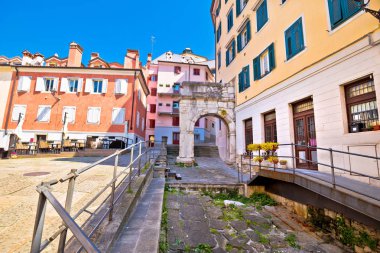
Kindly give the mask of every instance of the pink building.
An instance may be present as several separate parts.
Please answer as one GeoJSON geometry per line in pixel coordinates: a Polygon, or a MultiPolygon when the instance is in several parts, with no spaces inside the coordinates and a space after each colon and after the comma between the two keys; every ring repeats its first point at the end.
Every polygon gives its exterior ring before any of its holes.
{"type": "MultiPolygon", "coordinates": [[[[152,61],[150,54],[148,57],[147,67],[149,72],[148,85],[151,94],[148,98],[147,105],[148,103],[146,138],[160,140],[164,137],[168,137],[168,144],[179,144],[179,103],[181,87],[182,82],[214,82],[213,70],[215,69],[215,61],[210,61],[206,58],[195,54],[188,47],[180,54],[175,54],[170,51],[166,52],[152,61]]],[[[224,127],[219,126],[219,119],[211,117],[206,117],[199,120],[194,133],[195,143],[200,143],[209,142],[219,144],[216,137],[221,135],[224,127]]]]}

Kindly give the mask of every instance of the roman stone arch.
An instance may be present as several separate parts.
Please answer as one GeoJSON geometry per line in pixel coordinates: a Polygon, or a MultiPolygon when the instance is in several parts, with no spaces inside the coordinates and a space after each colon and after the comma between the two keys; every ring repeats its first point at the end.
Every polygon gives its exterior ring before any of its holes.
{"type": "Polygon", "coordinates": [[[189,164],[194,162],[194,129],[196,121],[200,118],[206,116],[214,116],[222,119],[228,127],[228,134],[227,138],[228,148],[228,153],[227,162],[232,163],[236,162],[235,156],[236,152],[236,131],[235,116],[234,112],[235,108],[235,99],[234,86],[230,84],[210,83],[184,82],[182,86],[180,104],[180,144],[179,155],[177,158],[177,162],[189,164]]]}

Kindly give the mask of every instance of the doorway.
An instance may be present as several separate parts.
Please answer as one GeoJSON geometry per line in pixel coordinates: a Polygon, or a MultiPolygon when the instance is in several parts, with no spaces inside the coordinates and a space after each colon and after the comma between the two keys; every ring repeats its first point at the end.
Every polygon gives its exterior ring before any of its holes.
{"type": "Polygon", "coordinates": [[[179,145],[180,141],[180,133],[178,132],[173,132],[173,144],[178,145],[179,145]]]}
{"type": "Polygon", "coordinates": [[[297,168],[301,168],[314,170],[318,170],[317,161],[317,148],[315,125],[314,108],[312,99],[308,99],[297,103],[293,105],[293,110],[295,138],[295,144],[297,145],[295,148],[296,162],[297,168]]]}

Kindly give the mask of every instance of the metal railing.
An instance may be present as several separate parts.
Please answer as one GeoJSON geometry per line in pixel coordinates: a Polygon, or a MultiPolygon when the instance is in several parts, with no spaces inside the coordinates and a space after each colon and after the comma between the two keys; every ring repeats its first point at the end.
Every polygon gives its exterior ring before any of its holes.
{"type": "Polygon", "coordinates": [[[141,174],[142,162],[143,157],[145,156],[145,165],[149,163],[154,164],[159,152],[160,145],[149,145],[151,142],[139,142],[124,149],[116,151],[115,153],[81,169],[74,169],[67,175],[59,179],[56,179],[48,182],[44,182],[37,186],[37,190],[39,197],[33,234],[31,249],[31,253],[41,252],[57,238],[59,238],[58,252],[63,253],[65,248],[68,228],[81,245],[77,252],[80,252],[83,248],[88,252],[100,252],[96,245],[91,241],[91,237],[107,217],[110,222],[113,218],[114,206],[123,195],[127,189],[131,191],[131,185],[134,179],[141,174]],[[75,185],[78,178],[82,174],[103,163],[112,160],[114,159],[112,179],[75,214],[70,214],[72,209],[75,185]],[[106,211],[87,236],[75,220],[83,213],[95,214],[96,212],[91,212],[87,209],[101,196],[106,192],[111,187],[111,193],[107,195],[103,202],[105,204],[109,201],[109,205],[106,211]],[[46,210],[48,201],[62,220],[62,225],[49,238],[42,241],[46,210]],[[67,182],[68,180],[68,186],[64,208],[52,193],[52,186],[67,182]],[[119,156],[130,153],[129,164],[118,172],[119,162],[119,156]],[[136,162],[138,168],[132,168],[136,162]]]}
{"type": "MultiPolygon", "coordinates": [[[[292,175],[301,174],[331,184],[334,189],[337,186],[379,201],[378,196],[372,196],[365,193],[357,191],[351,187],[337,183],[337,178],[336,173],[341,172],[348,173],[353,176],[360,176],[369,179],[380,180],[380,158],[378,157],[376,151],[376,156],[365,155],[352,152],[314,146],[302,145],[292,143],[290,144],[279,144],[279,150],[283,147],[290,147],[291,151],[291,156],[283,156],[277,155],[277,152],[273,155],[279,158],[291,159],[292,163],[292,168],[290,168],[292,175]],[[353,171],[351,164],[351,157],[359,157],[374,160],[376,161],[377,171],[377,176],[370,175],[363,172],[353,171]],[[296,155],[296,147],[305,149],[308,153],[311,150],[328,152],[328,162],[321,162],[314,160],[309,160],[305,158],[301,158],[296,155]],[[330,179],[327,180],[322,177],[322,173],[307,173],[307,169],[303,168],[297,168],[297,161],[301,161],[304,163],[309,163],[316,166],[322,166],[330,168],[331,172],[330,179]],[[338,166],[334,160],[334,154],[348,155],[349,165],[349,169],[338,166]]],[[[265,165],[260,162],[252,162],[253,158],[260,156],[263,157],[264,150],[259,150],[257,151],[249,152],[240,156],[240,166],[238,166],[238,182],[244,182],[243,175],[244,175],[243,166],[249,166],[249,181],[253,179],[254,174],[251,168],[256,167],[260,171],[264,169],[276,171],[276,170],[284,172],[275,164],[272,166],[265,165]]]]}

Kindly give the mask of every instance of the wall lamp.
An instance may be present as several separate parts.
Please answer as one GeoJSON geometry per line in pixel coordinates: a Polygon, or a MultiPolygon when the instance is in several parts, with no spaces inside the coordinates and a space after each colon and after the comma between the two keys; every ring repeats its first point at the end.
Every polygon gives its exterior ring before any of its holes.
{"type": "Polygon", "coordinates": [[[361,9],[362,9],[369,13],[379,20],[380,23],[380,8],[378,11],[372,10],[366,7],[369,5],[369,4],[371,0],[353,0],[357,3],[360,4],[361,9]]]}

